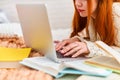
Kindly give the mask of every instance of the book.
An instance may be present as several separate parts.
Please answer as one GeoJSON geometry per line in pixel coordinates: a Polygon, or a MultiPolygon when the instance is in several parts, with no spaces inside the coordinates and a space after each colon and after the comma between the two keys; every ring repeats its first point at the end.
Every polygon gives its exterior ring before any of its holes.
{"type": "Polygon", "coordinates": [[[31,58],[26,58],[20,62],[22,64],[29,67],[34,68],[34,69],[43,71],[55,77],[56,78],[62,77],[63,75],[68,74],[79,74],[79,75],[81,74],[94,76],[98,76],[105,77],[111,74],[112,72],[112,71],[100,68],[98,68],[84,64],[84,60],[79,60],[67,62],[63,62],[57,63],[45,57],[33,57],[31,58]]]}
{"type": "Polygon", "coordinates": [[[108,53],[110,55],[119,62],[120,65],[120,53],[115,50],[109,46],[105,43],[101,41],[96,41],[96,43],[95,41],[96,45],[106,51],[106,53],[108,53]]]}
{"type": "Polygon", "coordinates": [[[110,74],[108,77],[102,77],[90,76],[84,75],[80,76],[76,79],[74,80],[120,80],[120,75],[115,73],[110,74]]]}
{"type": "Polygon", "coordinates": [[[98,67],[110,70],[114,71],[112,72],[120,73],[120,65],[117,61],[117,60],[112,57],[102,56],[99,56],[92,58],[85,61],[86,64],[98,67]]]}
{"type": "Polygon", "coordinates": [[[19,68],[23,65],[19,64],[19,61],[0,61],[0,69],[14,69],[19,68]]]}
{"type": "Polygon", "coordinates": [[[9,61],[7,62],[14,61],[19,61],[23,60],[23,59],[28,57],[30,53],[31,49],[32,48],[12,48],[0,47],[0,62],[4,62],[7,61],[5,62],[9,61]]]}
{"type": "Polygon", "coordinates": [[[97,41],[95,42],[97,46],[106,51],[106,53],[107,53],[111,56],[97,56],[92,58],[85,61],[86,64],[92,65],[98,67],[104,68],[110,70],[112,70],[114,72],[120,73],[120,53],[116,51],[105,43],[101,41],[97,41]]]}

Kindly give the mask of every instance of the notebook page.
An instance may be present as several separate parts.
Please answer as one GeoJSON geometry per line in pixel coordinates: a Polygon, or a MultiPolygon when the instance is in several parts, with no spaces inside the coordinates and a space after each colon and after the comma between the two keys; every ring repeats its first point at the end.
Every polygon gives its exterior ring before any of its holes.
{"type": "Polygon", "coordinates": [[[98,68],[91,66],[85,64],[84,61],[80,60],[76,60],[78,61],[65,62],[65,66],[74,68],[75,69],[76,69],[90,73],[95,74],[105,75],[111,73],[106,70],[101,68],[98,68]]]}
{"type": "MultiPolygon", "coordinates": [[[[53,61],[45,57],[34,57],[32,58],[27,58],[23,60],[23,62],[27,60],[28,61],[33,63],[39,66],[42,66],[46,68],[51,68],[57,70],[59,70],[60,66],[60,64],[53,61]]],[[[32,65],[32,64],[31,63],[31,65],[32,65]]]]}
{"type": "Polygon", "coordinates": [[[120,80],[120,75],[118,74],[113,73],[107,77],[99,77],[91,76],[83,75],[77,78],[76,80],[120,80]]]}
{"type": "Polygon", "coordinates": [[[107,52],[112,56],[120,63],[120,53],[116,51],[112,48],[103,42],[101,41],[96,41],[95,43],[101,48],[107,52]]]}
{"type": "Polygon", "coordinates": [[[99,63],[102,67],[102,65],[106,67],[114,68],[119,70],[120,68],[120,64],[117,63],[119,62],[115,61],[117,60],[112,57],[102,56],[98,56],[87,60],[85,61],[89,63],[90,62],[94,64],[99,65],[99,63]]]}

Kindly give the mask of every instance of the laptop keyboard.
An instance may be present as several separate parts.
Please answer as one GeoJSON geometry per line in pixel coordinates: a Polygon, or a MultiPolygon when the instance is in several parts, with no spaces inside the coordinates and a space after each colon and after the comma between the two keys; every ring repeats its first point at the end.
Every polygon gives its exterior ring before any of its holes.
{"type": "Polygon", "coordinates": [[[56,52],[57,54],[57,58],[71,58],[71,56],[65,56],[60,53],[61,52],[56,52]]]}

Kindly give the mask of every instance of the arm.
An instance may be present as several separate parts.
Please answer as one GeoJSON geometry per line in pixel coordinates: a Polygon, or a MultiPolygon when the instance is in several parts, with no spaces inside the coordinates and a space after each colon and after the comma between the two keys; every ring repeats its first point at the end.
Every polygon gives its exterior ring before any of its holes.
{"type": "Polygon", "coordinates": [[[88,48],[89,52],[88,56],[87,54],[86,57],[91,57],[103,55],[104,56],[109,56],[104,50],[98,47],[95,43],[96,42],[89,41],[84,39],[80,37],[77,38],[83,42],[85,42],[88,48]]]}

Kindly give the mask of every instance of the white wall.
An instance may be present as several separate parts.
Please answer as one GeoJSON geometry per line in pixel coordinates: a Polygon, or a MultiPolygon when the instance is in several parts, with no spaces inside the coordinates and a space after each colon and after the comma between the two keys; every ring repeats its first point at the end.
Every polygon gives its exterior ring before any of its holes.
{"type": "Polygon", "coordinates": [[[48,9],[48,14],[50,21],[50,25],[51,23],[52,28],[56,29],[57,28],[66,28],[71,27],[71,25],[73,14],[73,9],[74,11],[73,6],[72,0],[0,0],[0,8],[4,10],[8,18],[11,22],[19,22],[19,19],[18,19],[16,10],[15,5],[17,3],[26,3],[30,2],[29,3],[33,2],[38,3],[45,3],[49,6],[47,7],[48,9]]]}

